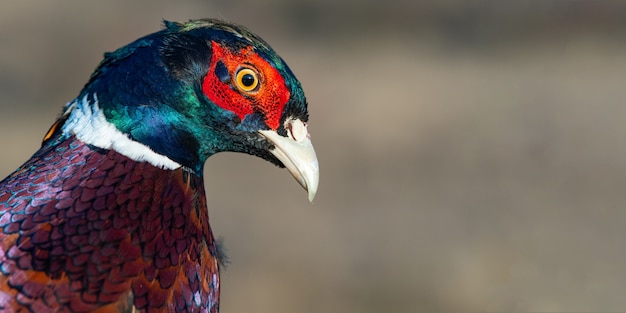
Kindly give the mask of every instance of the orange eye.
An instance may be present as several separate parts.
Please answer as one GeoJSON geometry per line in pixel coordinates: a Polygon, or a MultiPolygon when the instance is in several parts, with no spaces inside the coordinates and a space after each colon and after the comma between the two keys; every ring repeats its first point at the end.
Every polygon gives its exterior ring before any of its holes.
{"type": "Polygon", "coordinates": [[[253,91],[257,88],[259,84],[259,80],[258,75],[256,72],[249,68],[243,68],[238,70],[236,74],[235,81],[237,88],[244,92],[249,92],[253,91]]]}

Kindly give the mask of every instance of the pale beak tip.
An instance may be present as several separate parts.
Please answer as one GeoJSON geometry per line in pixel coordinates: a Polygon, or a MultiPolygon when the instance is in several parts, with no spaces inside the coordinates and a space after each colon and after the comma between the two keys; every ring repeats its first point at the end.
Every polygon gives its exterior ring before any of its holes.
{"type": "Polygon", "coordinates": [[[292,166],[288,166],[292,175],[301,186],[307,191],[308,195],[308,200],[312,202],[317,193],[319,182],[319,167],[313,150],[312,153],[313,158],[306,163],[307,166],[301,166],[294,169],[292,166]]]}
{"type": "Polygon", "coordinates": [[[308,201],[312,203],[316,195],[318,187],[318,179],[316,179],[314,183],[312,182],[309,183],[311,183],[310,187],[308,184],[309,182],[307,182],[307,186],[304,188],[307,190],[308,194],[308,201]]]}

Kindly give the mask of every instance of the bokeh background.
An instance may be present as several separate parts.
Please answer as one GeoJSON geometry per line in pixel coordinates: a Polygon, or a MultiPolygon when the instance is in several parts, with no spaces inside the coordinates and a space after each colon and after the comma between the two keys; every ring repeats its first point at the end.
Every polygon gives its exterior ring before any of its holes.
{"type": "Polygon", "coordinates": [[[159,28],[161,19],[180,20],[214,16],[243,23],[266,39],[283,56],[304,85],[310,105],[310,128],[321,166],[321,185],[313,205],[287,172],[250,156],[228,153],[212,157],[205,166],[211,220],[214,232],[224,238],[232,262],[222,277],[222,312],[383,312],[492,311],[626,311],[626,209],[626,1],[333,1],[329,0],[285,1],[85,1],[3,0],[0,7],[0,175],[8,175],[37,149],[41,138],[65,103],[76,96],[103,54],[159,28]]]}

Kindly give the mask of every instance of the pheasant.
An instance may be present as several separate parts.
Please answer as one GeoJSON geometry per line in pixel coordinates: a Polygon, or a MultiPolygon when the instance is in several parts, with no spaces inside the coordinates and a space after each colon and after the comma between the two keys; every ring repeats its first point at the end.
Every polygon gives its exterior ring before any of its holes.
{"type": "Polygon", "coordinates": [[[264,40],[243,27],[215,19],[201,19],[182,23],[165,21],[163,29],[139,39],[111,53],[107,53],[77,97],[64,106],[63,112],[45,135],[40,149],[18,169],[0,182],[0,312],[218,312],[220,291],[219,266],[220,251],[210,228],[203,177],[204,161],[213,154],[224,151],[242,152],[260,157],[288,170],[307,191],[309,200],[313,201],[318,185],[318,164],[307,127],[308,116],[307,103],[300,83],[286,64],[264,40]]]}

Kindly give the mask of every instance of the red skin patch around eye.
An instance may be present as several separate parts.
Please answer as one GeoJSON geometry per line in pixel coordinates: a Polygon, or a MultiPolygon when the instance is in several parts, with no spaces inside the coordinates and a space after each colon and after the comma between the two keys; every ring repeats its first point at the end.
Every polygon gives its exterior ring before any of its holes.
{"type": "Polygon", "coordinates": [[[279,126],[283,110],[290,96],[283,77],[274,67],[256,53],[252,47],[248,47],[234,53],[227,49],[223,48],[215,42],[211,42],[212,46],[212,58],[208,73],[204,79],[202,86],[204,94],[214,103],[222,108],[234,112],[242,121],[248,114],[258,111],[264,115],[266,123],[271,129],[276,130],[279,126]],[[239,90],[234,85],[236,71],[242,66],[254,69],[259,73],[259,86],[257,90],[247,93],[239,90]],[[229,83],[223,83],[215,74],[215,68],[218,61],[222,61],[225,65],[231,78],[229,83]]]}

